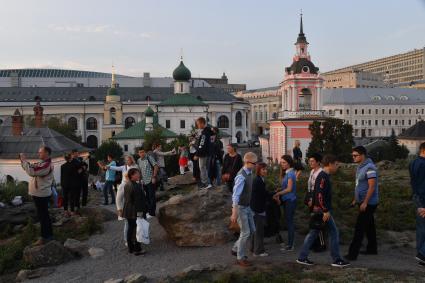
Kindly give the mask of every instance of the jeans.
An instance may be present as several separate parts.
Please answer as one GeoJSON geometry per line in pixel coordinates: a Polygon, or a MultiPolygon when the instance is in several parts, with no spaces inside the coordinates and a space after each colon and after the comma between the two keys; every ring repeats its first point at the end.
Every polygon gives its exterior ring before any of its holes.
{"type": "Polygon", "coordinates": [[[249,238],[255,231],[255,225],[253,216],[253,212],[249,206],[238,206],[238,217],[237,221],[239,225],[240,229],[240,234],[238,239],[235,243],[232,250],[237,252],[237,259],[240,260],[247,258],[247,245],[249,238]]]}
{"type": "Polygon", "coordinates": [[[37,216],[40,222],[41,231],[41,235],[42,239],[47,240],[49,240],[53,238],[53,234],[51,221],[48,209],[50,199],[50,195],[49,197],[40,197],[32,196],[36,208],[37,214],[37,216]]]}
{"type": "Polygon", "coordinates": [[[88,179],[84,179],[82,182],[81,192],[82,196],[82,203],[81,203],[83,207],[87,205],[88,193],[88,179]]]}
{"type": "Polygon", "coordinates": [[[424,256],[425,256],[425,218],[421,217],[418,214],[416,217],[416,242],[417,252],[424,256]]]}
{"type": "Polygon", "coordinates": [[[141,245],[138,241],[137,243],[136,235],[137,223],[136,225],[136,220],[135,218],[133,219],[127,219],[128,228],[127,231],[127,241],[128,249],[130,253],[135,252],[137,252],[141,250],[141,245]]]}
{"type": "Polygon", "coordinates": [[[287,246],[293,247],[294,245],[295,229],[294,220],[294,216],[296,208],[296,200],[290,201],[292,200],[288,200],[283,203],[284,207],[285,215],[285,219],[287,227],[288,233],[288,241],[287,246]]]}
{"type": "Polygon", "coordinates": [[[252,242],[251,249],[252,252],[257,255],[261,254],[265,252],[264,243],[264,228],[266,221],[266,216],[255,213],[254,216],[255,228],[255,232],[252,238],[252,242]]]}
{"type": "Polygon", "coordinates": [[[365,232],[368,239],[368,243],[366,251],[370,253],[377,253],[377,248],[376,231],[374,219],[374,213],[378,205],[368,205],[364,212],[359,212],[356,223],[355,228],[354,235],[353,239],[349,248],[349,255],[352,257],[357,258],[362,244],[363,239],[365,232]]]}
{"type": "Polygon", "coordinates": [[[215,164],[216,176],[216,185],[219,186],[221,185],[221,177],[222,179],[221,172],[221,164],[219,160],[216,160],[215,164]]]}
{"type": "Polygon", "coordinates": [[[111,203],[114,204],[115,202],[115,194],[113,189],[114,181],[106,181],[103,190],[104,200],[104,204],[108,205],[108,192],[111,196],[111,203]]]}
{"type": "Polygon", "coordinates": [[[64,186],[63,189],[62,194],[63,192],[63,206],[65,211],[68,211],[68,207],[70,207],[70,211],[73,212],[74,212],[75,208],[75,192],[76,190],[77,189],[64,186]]]}
{"type": "Polygon", "coordinates": [[[209,157],[199,157],[198,162],[199,160],[199,164],[200,176],[201,186],[206,186],[211,183],[210,182],[208,175],[208,165],[209,157]]]}
{"type": "Polygon", "coordinates": [[[155,216],[156,214],[156,202],[155,189],[155,185],[151,183],[147,184],[144,184],[143,187],[144,188],[147,200],[148,213],[152,216],[155,216]]]}
{"type": "MultiPolygon", "coordinates": [[[[339,247],[339,233],[333,217],[330,217],[327,223],[327,227],[329,232],[330,240],[330,248],[331,256],[334,261],[341,259],[339,247]]],[[[307,259],[310,249],[314,243],[319,234],[320,230],[311,229],[305,239],[300,253],[298,258],[302,260],[307,259]]]]}
{"type": "Polygon", "coordinates": [[[124,221],[124,241],[127,241],[127,236],[128,232],[127,234],[128,228],[128,223],[127,219],[122,220],[124,221]]]}

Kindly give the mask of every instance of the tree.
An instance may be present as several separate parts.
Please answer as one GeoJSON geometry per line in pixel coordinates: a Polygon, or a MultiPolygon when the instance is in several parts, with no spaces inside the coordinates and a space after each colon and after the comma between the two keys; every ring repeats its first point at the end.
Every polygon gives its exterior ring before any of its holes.
{"type": "Polygon", "coordinates": [[[165,139],[162,135],[162,130],[160,127],[156,126],[152,131],[145,132],[143,144],[143,148],[147,151],[153,150],[152,149],[154,143],[158,143],[162,145],[164,147],[165,143],[166,145],[166,141],[165,139]]]}
{"type": "Polygon", "coordinates": [[[123,156],[123,150],[119,144],[116,141],[112,140],[108,140],[104,142],[103,142],[94,153],[94,157],[96,161],[103,161],[107,159],[107,155],[110,154],[112,155],[114,159],[121,160],[123,156]]]}
{"type": "Polygon", "coordinates": [[[351,125],[341,119],[329,118],[322,122],[318,121],[314,121],[309,127],[312,138],[307,153],[307,157],[314,153],[331,154],[336,155],[341,162],[351,162],[351,154],[352,146],[354,145],[352,132],[353,130],[351,125]]]}

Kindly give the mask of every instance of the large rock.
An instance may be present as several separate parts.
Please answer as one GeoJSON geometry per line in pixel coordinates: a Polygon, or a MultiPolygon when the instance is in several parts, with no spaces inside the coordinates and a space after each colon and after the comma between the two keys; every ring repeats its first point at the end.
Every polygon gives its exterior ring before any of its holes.
{"type": "Polygon", "coordinates": [[[33,247],[29,246],[24,249],[23,256],[24,261],[34,268],[41,267],[57,265],[67,262],[75,258],[60,242],[56,241],[51,241],[47,243],[48,244],[33,247]]]}
{"type": "Polygon", "coordinates": [[[101,248],[97,248],[91,247],[93,248],[89,248],[88,252],[90,256],[94,259],[100,258],[100,257],[104,256],[105,252],[105,250],[101,248]]]}
{"type": "Polygon", "coordinates": [[[0,227],[5,227],[6,224],[13,225],[26,225],[29,218],[35,221],[37,217],[36,212],[35,205],[31,202],[29,202],[17,207],[10,207],[0,208],[0,227]]]}
{"type": "Polygon", "coordinates": [[[192,173],[188,172],[187,172],[183,175],[177,175],[169,178],[168,180],[168,184],[173,187],[178,186],[184,186],[196,184],[196,180],[193,177],[192,173]]]}
{"type": "Polygon", "coordinates": [[[186,195],[178,195],[171,198],[159,209],[159,215],[158,219],[170,238],[179,246],[212,246],[225,243],[232,239],[232,234],[228,228],[230,220],[231,208],[231,196],[226,188],[221,187],[208,190],[196,191],[186,195]]]}
{"type": "Polygon", "coordinates": [[[88,246],[85,244],[77,240],[69,238],[65,241],[64,246],[67,249],[75,256],[78,257],[88,256],[89,255],[88,250],[88,246]]]}
{"type": "Polygon", "coordinates": [[[55,270],[55,268],[49,267],[44,267],[40,268],[31,270],[20,270],[15,280],[17,282],[22,282],[31,279],[33,279],[46,276],[52,274],[55,270]]]}
{"type": "Polygon", "coordinates": [[[139,273],[134,273],[136,274],[132,274],[125,277],[124,282],[127,283],[143,283],[147,282],[147,278],[141,274],[139,273]]]}
{"type": "Polygon", "coordinates": [[[100,222],[105,222],[115,220],[117,219],[117,214],[113,211],[110,210],[103,207],[84,207],[79,210],[79,211],[82,216],[93,217],[95,217],[96,220],[100,222]]]}

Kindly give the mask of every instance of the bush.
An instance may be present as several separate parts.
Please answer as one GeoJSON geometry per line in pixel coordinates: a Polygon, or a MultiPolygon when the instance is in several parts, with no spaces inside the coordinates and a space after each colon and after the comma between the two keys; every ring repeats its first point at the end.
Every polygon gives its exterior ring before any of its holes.
{"type": "Polygon", "coordinates": [[[25,182],[9,181],[11,182],[0,183],[0,201],[6,203],[10,203],[11,199],[12,201],[15,196],[22,196],[25,201],[29,201],[28,188],[28,184],[29,183],[25,182]]]}

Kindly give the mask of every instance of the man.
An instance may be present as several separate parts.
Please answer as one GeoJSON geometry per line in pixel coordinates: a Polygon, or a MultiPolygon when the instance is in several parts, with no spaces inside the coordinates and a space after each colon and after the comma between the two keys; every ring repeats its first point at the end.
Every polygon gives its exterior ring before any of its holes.
{"type": "MultiPolygon", "coordinates": [[[[349,263],[344,261],[340,255],[339,244],[339,235],[338,230],[332,215],[333,214],[331,201],[332,199],[332,187],[330,177],[331,174],[335,174],[338,169],[338,163],[336,157],[332,155],[328,155],[323,158],[322,162],[324,167],[317,176],[314,185],[313,196],[311,202],[312,214],[312,218],[320,223],[320,226],[326,227],[328,228],[331,240],[331,244],[330,248],[333,261],[332,266],[337,267],[345,267],[349,265],[349,263]]],[[[319,234],[321,227],[310,225],[310,230],[304,241],[300,254],[296,262],[305,265],[313,265],[314,263],[308,259],[308,255],[311,248],[319,234]]]]}
{"type": "Polygon", "coordinates": [[[369,255],[377,255],[376,227],[375,229],[374,213],[378,204],[378,175],[377,168],[369,157],[368,159],[366,147],[361,146],[353,148],[352,155],[354,162],[358,164],[356,175],[355,197],[352,203],[352,206],[359,205],[359,212],[355,227],[354,236],[350,246],[348,254],[346,257],[347,260],[356,260],[360,251],[365,232],[368,239],[368,244],[366,250],[361,252],[362,254],[369,255]]]}
{"type": "Polygon", "coordinates": [[[210,164],[209,173],[210,182],[212,183],[214,179],[217,186],[221,186],[221,180],[222,176],[221,173],[221,169],[223,162],[224,151],[223,148],[223,144],[218,134],[219,133],[219,129],[217,127],[213,127],[212,130],[210,152],[211,150],[210,156],[211,156],[209,164],[210,164]]]}
{"type": "Polygon", "coordinates": [[[103,191],[104,198],[104,202],[103,205],[108,205],[108,193],[110,194],[111,198],[111,204],[115,204],[115,194],[113,188],[115,182],[116,172],[116,171],[109,168],[112,166],[116,166],[116,162],[113,160],[113,156],[110,154],[108,154],[107,157],[108,164],[105,167],[106,171],[105,178],[105,183],[103,191]]]}
{"type": "Polygon", "coordinates": [[[156,203],[155,188],[158,176],[159,169],[158,165],[152,156],[146,154],[145,149],[141,148],[138,151],[139,158],[137,162],[141,173],[141,178],[146,195],[147,199],[148,207],[148,218],[156,215],[156,203]]]}
{"type": "Polygon", "coordinates": [[[419,156],[415,160],[410,163],[409,169],[411,182],[411,186],[413,191],[413,200],[416,207],[416,242],[417,252],[416,259],[421,265],[425,265],[425,142],[422,142],[419,148],[419,156]]]}
{"type": "Polygon", "coordinates": [[[209,154],[210,154],[211,133],[211,129],[206,125],[206,121],[204,117],[201,117],[196,120],[196,125],[198,129],[202,130],[201,134],[197,141],[195,157],[198,159],[200,172],[200,184],[199,189],[208,189],[212,187],[212,186],[208,177],[208,165],[210,158],[209,154]]]}
{"type": "Polygon", "coordinates": [[[240,228],[240,233],[239,238],[234,245],[231,252],[233,256],[237,256],[237,264],[243,267],[251,266],[251,264],[247,259],[247,245],[249,238],[255,231],[255,227],[253,215],[253,212],[250,207],[253,179],[253,170],[257,161],[257,157],[255,153],[251,152],[247,152],[244,156],[244,165],[235,178],[235,183],[232,198],[232,208],[231,223],[238,223],[240,228]]]}
{"type": "Polygon", "coordinates": [[[75,181],[77,185],[75,189],[74,196],[75,196],[74,203],[77,210],[77,212],[80,208],[80,200],[82,191],[83,183],[82,170],[83,172],[82,165],[83,167],[81,160],[79,156],[78,150],[74,149],[71,152],[71,158],[72,158],[71,162],[72,164],[77,170],[78,176],[77,174],[76,179],[75,181]]]}
{"type": "Polygon", "coordinates": [[[42,245],[53,239],[53,234],[51,221],[48,210],[50,197],[52,193],[52,189],[51,188],[54,181],[54,176],[53,174],[54,168],[50,157],[51,153],[51,149],[46,146],[42,146],[38,151],[38,156],[41,161],[36,163],[29,163],[23,153],[20,154],[21,166],[31,178],[29,184],[29,195],[31,195],[35,205],[41,229],[41,238],[34,245],[42,245]]]}
{"type": "Polygon", "coordinates": [[[153,145],[153,156],[159,168],[159,177],[158,184],[162,192],[164,189],[164,184],[167,180],[167,174],[165,168],[165,163],[164,156],[170,156],[176,154],[176,150],[174,149],[170,151],[166,152],[162,152],[162,145],[158,143],[153,145]]]}
{"type": "Polygon", "coordinates": [[[75,215],[75,204],[80,195],[77,195],[79,183],[79,175],[78,170],[75,166],[72,160],[71,154],[65,154],[65,163],[61,165],[61,172],[60,181],[62,189],[63,197],[63,205],[66,216],[75,215]],[[69,213],[68,206],[71,208],[69,213]]]}

